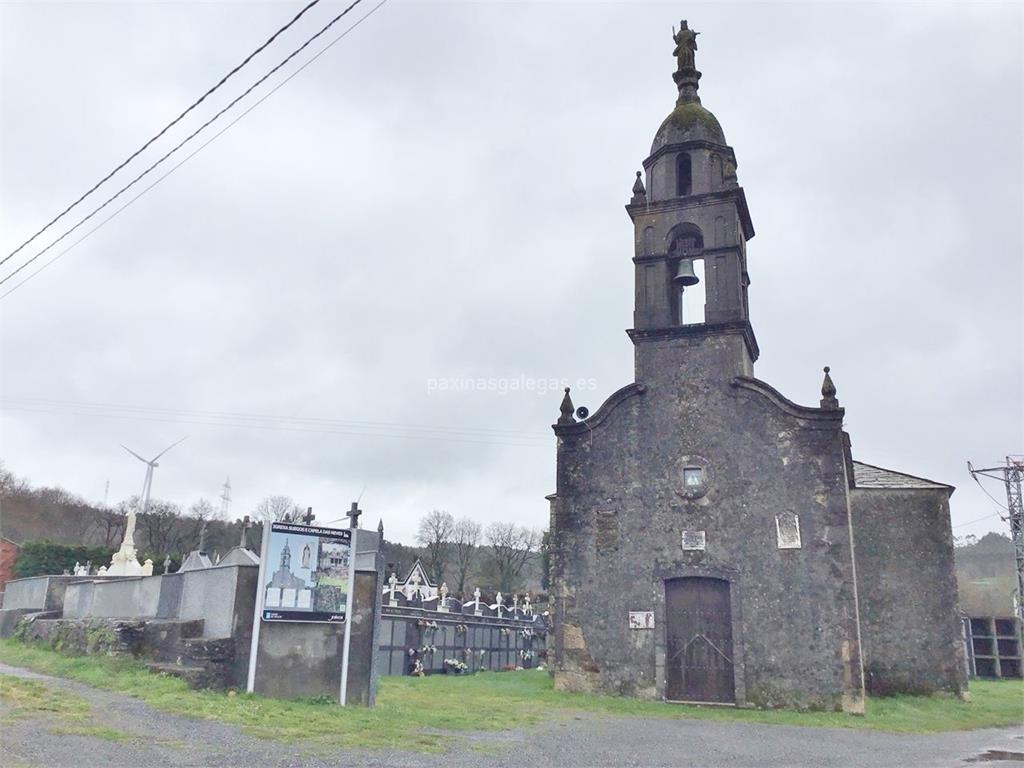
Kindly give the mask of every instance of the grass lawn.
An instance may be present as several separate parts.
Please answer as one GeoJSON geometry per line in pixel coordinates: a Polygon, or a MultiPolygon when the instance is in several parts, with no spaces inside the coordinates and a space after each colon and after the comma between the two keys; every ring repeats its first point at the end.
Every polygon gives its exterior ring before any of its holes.
{"type": "MultiPolygon", "coordinates": [[[[150,673],[142,664],[124,658],[69,656],[9,639],[0,641],[0,661],[134,696],[158,709],[183,716],[212,719],[237,725],[251,735],[287,742],[307,741],[313,737],[316,747],[384,747],[422,751],[441,751],[452,738],[444,733],[511,729],[584,712],[625,717],[687,718],[771,724],[849,728],[918,733],[1013,725],[1024,722],[1024,681],[974,681],[971,686],[972,701],[968,704],[949,697],[895,697],[869,700],[865,717],[837,713],[772,711],[678,705],[605,696],[556,692],[547,673],[539,671],[480,673],[472,676],[390,677],[381,678],[377,707],[371,710],[356,708],[345,709],[320,701],[285,701],[244,694],[191,690],[179,679],[150,673]]],[[[25,697],[20,682],[0,676],[0,701],[9,707],[25,697]]]]}

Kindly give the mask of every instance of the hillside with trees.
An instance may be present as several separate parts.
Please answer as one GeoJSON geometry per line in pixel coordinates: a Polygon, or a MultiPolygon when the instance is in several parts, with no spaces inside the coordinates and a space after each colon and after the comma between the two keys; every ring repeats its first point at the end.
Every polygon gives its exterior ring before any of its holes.
{"type": "MultiPolygon", "coordinates": [[[[185,505],[162,499],[151,499],[146,513],[140,513],[140,499],[136,494],[111,506],[98,505],[59,487],[35,487],[0,465],[0,535],[20,545],[50,543],[64,548],[30,548],[34,563],[67,562],[68,568],[87,551],[95,566],[120,544],[128,511],[137,512],[136,543],[143,558],[152,558],[158,574],[168,555],[176,566],[190,550],[198,548],[201,529],[206,526],[206,550],[210,555],[223,554],[241,541],[242,519],[224,520],[211,500],[201,498],[185,505]]],[[[513,524],[496,522],[486,526],[467,517],[456,519],[445,511],[433,510],[420,519],[415,547],[385,539],[383,550],[386,571],[403,578],[418,558],[436,584],[446,582],[453,595],[469,596],[478,586],[489,599],[498,591],[505,593],[529,591],[534,594],[547,590],[546,569],[541,532],[513,524]]],[[[297,519],[306,511],[288,495],[268,495],[249,512],[252,521],[297,519]]],[[[263,528],[256,524],[247,535],[248,546],[258,552],[263,528]]]]}
{"type": "MultiPolygon", "coordinates": [[[[18,477],[0,465],[0,535],[20,545],[32,542],[47,542],[75,547],[86,547],[112,551],[120,545],[128,510],[139,512],[140,499],[136,494],[112,506],[97,505],[59,487],[33,487],[26,479],[18,477]]],[[[200,532],[205,522],[207,551],[223,553],[240,542],[241,522],[220,519],[217,508],[209,500],[201,498],[184,507],[167,500],[151,499],[147,513],[138,515],[136,542],[141,553],[159,565],[169,555],[176,561],[199,545],[200,532]]],[[[258,541],[258,532],[251,539],[258,541]]]]}
{"type": "Polygon", "coordinates": [[[969,536],[957,542],[955,554],[960,610],[969,616],[1011,616],[1013,612],[1013,598],[1017,585],[1013,542],[1008,536],[991,532],[980,538],[969,536]]]}

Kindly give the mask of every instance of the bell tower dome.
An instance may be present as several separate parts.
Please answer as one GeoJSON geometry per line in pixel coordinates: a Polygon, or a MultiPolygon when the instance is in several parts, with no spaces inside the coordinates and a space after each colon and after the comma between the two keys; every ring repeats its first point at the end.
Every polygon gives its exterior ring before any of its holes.
{"type": "MultiPolygon", "coordinates": [[[[643,163],[646,185],[638,171],[631,201],[626,209],[635,226],[635,270],[636,282],[634,328],[628,332],[636,347],[637,381],[652,356],[663,357],[658,351],[666,346],[698,349],[715,337],[715,371],[699,364],[701,372],[726,376],[750,375],[759,350],[748,318],[746,242],[755,235],[743,191],[737,182],[735,156],[716,117],[702,105],[698,92],[701,73],[695,69],[696,36],[684,20],[673,36],[677,69],[672,75],[678,89],[677,104],[657,130],[648,158],[643,163]]],[[[675,364],[687,366],[687,355],[672,354],[675,364]]]]}

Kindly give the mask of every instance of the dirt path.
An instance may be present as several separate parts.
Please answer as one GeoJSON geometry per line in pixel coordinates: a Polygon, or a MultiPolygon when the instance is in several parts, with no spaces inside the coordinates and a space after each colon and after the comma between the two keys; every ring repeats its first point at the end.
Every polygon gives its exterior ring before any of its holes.
{"type": "MultiPolygon", "coordinates": [[[[1005,729],[911,736],[839,729],[822,729],[684,720],[621,718],[587,715],[553,722],[525,731],[452,735],[452,749],[443,755],[424,755],[402,752],[348,750],[330,753],[254,738],[234,726],[207,720],[194,720],[159,712],[143,702],[80,684],[0,664],[0,674],[35,680],[52,689],[83,699],[90,708],[89,724],[113,730],[104,737],[89,734],[58,733],[67,727],[56,714],[35,713],[4,722],[0,734],[0,764],[7,768],[92,768],[207,766],[413,766],[457,768],[475,766],[758,766],[762,768],[805,766],[846,768],[891,766],[939,768],[957,766],[1022,766],[1020,761],[978,759],[988,750],[1016,753],[1024,760],[1024,733],[1005,729]]],[[[0,720],[8,715],[0,705],[0,720]]]]}

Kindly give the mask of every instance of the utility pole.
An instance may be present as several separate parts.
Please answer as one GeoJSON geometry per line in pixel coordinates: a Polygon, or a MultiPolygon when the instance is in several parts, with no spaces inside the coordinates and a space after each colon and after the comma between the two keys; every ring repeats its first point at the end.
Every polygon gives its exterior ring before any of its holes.
{"type": "Polygon", "coordinates": [[[1007,499],[1008,520],[1011,530],[1011,537],[1014,545],[1017,574],[1017,593],[1015,599],[1016,613],[1021,622],[1024,623],[1024,494],[1022,494],[1022,483],[1024,483],[1024,456],[1007,456],[1005,466],[981,469],[975,469],[968,461],[968,468],[973,478],[977,481],[979,476],[995,479],[1004,483],[1007,499]]]}

